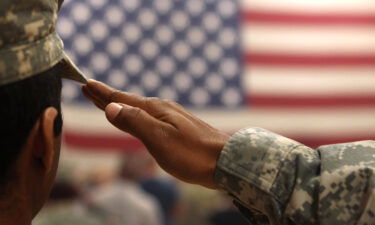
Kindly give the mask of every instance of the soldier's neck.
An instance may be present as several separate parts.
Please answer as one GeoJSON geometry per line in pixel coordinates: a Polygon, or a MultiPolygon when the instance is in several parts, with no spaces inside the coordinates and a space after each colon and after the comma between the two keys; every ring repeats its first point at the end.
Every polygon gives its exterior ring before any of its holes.
{"type": "Polygon", "coordinates": [[[15,216],[7,217],[3,218],[4,215],[1,214],[0,217],[0,224],[9,225],[31,225],[31,220],[28,220],[21,216],[15,216]]]}
{"type": "Polygon", "coordinates": [[[32,215],[31,210],[26,207],[22,200],[14,196],[9,195],[7,196],[1,196],[0,199],[0,224],[3,225],[31,225],[32,217],[32,215]]]}

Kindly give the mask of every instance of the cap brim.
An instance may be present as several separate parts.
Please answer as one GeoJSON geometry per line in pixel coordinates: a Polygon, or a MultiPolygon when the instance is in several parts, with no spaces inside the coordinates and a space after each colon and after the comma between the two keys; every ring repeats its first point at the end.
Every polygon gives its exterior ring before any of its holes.
{"type": "Polygon", "coordinates": [[[67,79],[73,80],[79,82],[83,84],[85,84],[87,83],[87,79],[85,76],[78,68],[68,56],[64,53],[64,55],[63,59],[59,62],[62,70],[62,74],[61,77],[67,79]]]}

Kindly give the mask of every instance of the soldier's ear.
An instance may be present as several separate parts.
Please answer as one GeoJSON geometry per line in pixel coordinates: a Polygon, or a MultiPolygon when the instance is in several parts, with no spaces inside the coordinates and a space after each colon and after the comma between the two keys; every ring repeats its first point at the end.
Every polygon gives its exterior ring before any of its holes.
{"type": "Polygon", "coordinates": [[[40,167],[43,168],[46,173],[50,172],[53,168],[54,164],[54,160],[56,152],[55,151],[54,126],[54,122],[58,114],[57,110],[53,107],[48,107],[41,115],[36,124],[36,128],[34,129],[33,148],[32,152],[34,160],[39,163],[40,167]]]}

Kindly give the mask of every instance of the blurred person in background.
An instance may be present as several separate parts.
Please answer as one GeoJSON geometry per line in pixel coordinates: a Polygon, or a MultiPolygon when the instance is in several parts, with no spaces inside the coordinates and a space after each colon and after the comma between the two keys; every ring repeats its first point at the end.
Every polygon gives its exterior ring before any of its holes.
{"type": "Polygon", "coordinates": [[[375,141],[364,141],[323,146],[315,150],[295,141],[261,128],[249,128],[241,130],[230,136],[212,127],[188,112],[181,106],[176,103],[156,98],[148,98],[116,90],[98,81],[90,80],[83,88],[84,95],[101,109],[105,110],[107,119],[116,127],[135,136],[141,140],[162,168],[174,176],[184,181],[214,189],[220,189],[227,192],[235,199],[235,203],[252,224],[283,224],[287,225],[302,224],[323,224],[330,225],[335,223],[350,224],[375,224],[375,141]]]}
{"type": "Polygon", "coordinates": [[[152,157],[145,149],[140,150],[136,153],[139,154],[138,159],[142,160],[139,165],[142,166],[139,171],[143,174],[139,178],[139,182],[142,189],[154,197],[158,202],[162,210],[163,222],[164,225],[172,225],[175,217],[177,216],[179,207],[179,191],[177,185],[175,181],[169,177],[161,175],[158,167],[155,160],[152,157]]]}
{"type": "Polygon", "coordinates": [[[62,41],[55,31],[55,24],[59,7],[63,1],[51,0],[47,1],[43,0],[1,0],[0,5],[0,97],[1,101],[0,114],[0,147],[1,151],[0,164],[0,224],[13,225],[28,225],[41,208],[49,195],[56,173],[60,152],[62,121],[60,102],[62,77],[84,82],[85,80],[63,51],[62,41]]]}
{"type": "Polygon", "coordinates": [[[233,204],[231,198],[227,196],[223,196],[221,204],[219,204],[219,208],[213,211],[211,215],[208,218],[208,224],[211,225],[229,225],[227,224],[234,225],[249,225],[248,221],[245,218],[238,210],[233,204]]]}
{"type": "Polygon", "coordinates": [[[116,178],[112,171],[109,168],[100,166],[102,167],[97,167],[92,169],[89,174],[88,177],[87,181],[85,183],[85,189],[87,189],[89,191],[103,185],[105,185],[113,182],[116,178]]]}
{"type": "Polygon", "coordinates": [[[54,185],[49,198],[45,207],[42,211],[36,218],[33,222],[33,225],[96,225],[100,225],[102,224],[99,218],[94,214],[90,214],[90,211],[86,209],[85,205],[81,202],[79,190],[70,182],[66,180],[60,180],[62,181],[57,181],[54,185]]]}
{"type": "Polygon", "coordinates": [[[161,210],[157,200],[143,190],[140,186],[138,182],[143,172],[145,161],[142,156],[136,153],[130,152],[124,155],[118,177],[112,180],[105,179],[105,182],[100,182],[90,188],[88,195],[86,196],[86,200],[91,212],[98,216],[103,223],[103,225],[161,225],[162,221],[161,210]]]}

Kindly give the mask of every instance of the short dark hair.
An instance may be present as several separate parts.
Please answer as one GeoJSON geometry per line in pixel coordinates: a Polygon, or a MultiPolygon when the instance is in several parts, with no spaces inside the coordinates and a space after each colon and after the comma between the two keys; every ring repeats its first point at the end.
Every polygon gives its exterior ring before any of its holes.
{"type": "Polygon", "coordinates": [[[57,136],[61,134],[62,125],[61,106],[61,92],[62,84],[60,76],[60,67],[57,65],[46,71],[26,79],[6,85],[0,87],[0,162],[0,184],[6,182],[8,173],[10,168],[15,162],[28,136],[36,121],[47,107],[53,106],[58,110],[59,114],[55,120],[54,134],[57,136]]]}

